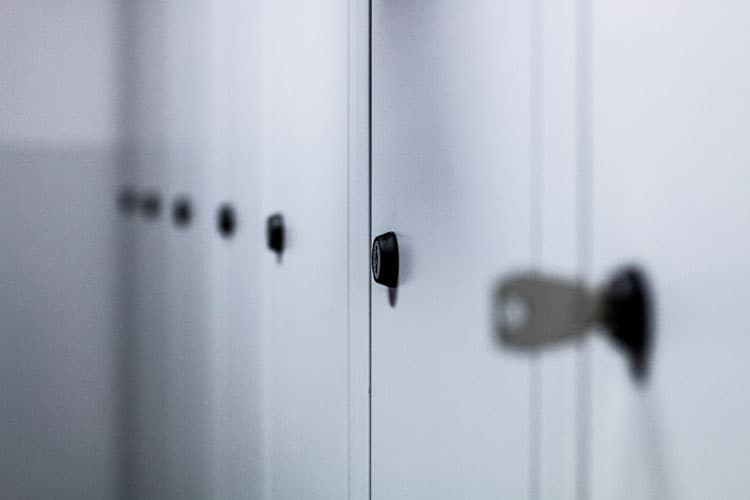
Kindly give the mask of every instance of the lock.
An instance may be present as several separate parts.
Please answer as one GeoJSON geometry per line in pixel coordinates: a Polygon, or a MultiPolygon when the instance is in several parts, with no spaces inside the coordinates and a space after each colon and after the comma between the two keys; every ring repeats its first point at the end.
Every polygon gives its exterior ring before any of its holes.
{"type": "Polygon", "coordinates": [[[159,217],[161,210],[161,199],[157,190],[149,190],[142,195],[140,206],[141,212],[147,219],[155,219],[159,217]]]}
{"type": "Polygon", "coordinates": [[[237,224],[235,212],[231,204],[225,203],[219,207],[217,215],[217,228],[222,237],[226,239],[232,237],[235,233],[237,224]]]}
{"type": "Polygon", "coordinates": [[[138,202],[138,198],[136,193],[134,189],[130,187],[123,187],[118,196],[117,202],[120,210],[123,214],[128,215],[132,215],[135,211],[137,207],[138,202]]]}
{"type": "Polygon", "coordinates": [[[394,232],[387,232],[376,237],[373,243],[371,255],[372,273],[374,281],[391,288],[395,288],[398,286],[399,266],[399,255],[397,238],[394,232]]]}
{"type": "Polygon", "coordinates": [[[186,227],[190,222],[192,218],[192,206],[188,196],[179,196],[174,201],[172,213],[173,220],[176,226],[181,227],[186,227]]]}
{"type": "Polygon", "coordinates": [[[267,246],[271,250],[276,253],[279,258],[285,249],[285,230],[283,216],[279,212],[268,217],[266,225],[267,246]]]}
{"type": "Polygon", "coordinates": [[[638,382],[646,379],[652,341],[652,317],[650,291],[645,275],[638,268],[630,266],[617,270],[601,289],[589,289],[581,281],[539,274],[531,272],[514,275],[502,281],[497,288],[494,301],[495,326],[499,339],[504,346],[514,349],[533,351],[552,345],[582,338],[595,326],[600,326],[619,350],[627,357],[632,374],[638,382]]]}

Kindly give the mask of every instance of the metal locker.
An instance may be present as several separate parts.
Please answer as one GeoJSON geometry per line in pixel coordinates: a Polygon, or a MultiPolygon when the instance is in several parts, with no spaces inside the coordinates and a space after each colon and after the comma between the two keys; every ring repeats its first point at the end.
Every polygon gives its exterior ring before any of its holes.
{"type": "Polygon", "coordinates": [[[129,402],[133,407],[130,439],[123,445],[128,447],[133,460],[129,481],[132,489],[129,493],[135,497],[144,499],[164,497],[167,484],[163,479],[167,474],[166,422],[163,417],[167,410],[167,369],[163,361],[168,355],[165,308],[167,291],[165,266],[167,247],[166,233],[163,226],[165,216],[163,191],[159,188],[165,185],[164,155],[152,150],[129,153],[133,159],[134,177],[142,188],[139,203],[139,223],[134,236],[133,261],[135,265],[133,277],[130,332],[125,333],[134,337],[133,356],[129,362],[135,388],[133,398],[129,402]]]}
{"type": "Polygon", "coordinates": [[[163,82],[164,142],[164,217],[160,227],[166,238],[164,315],[165,354],[162,359],[165,373],[164,413],[160,416],[164,423],[163,443],[165,456],[162,499],[192,498],[212,498],[213,464],[212,460],[214,403],[212,312],[211,307],[211,242],[214,236],[211,212],[211,143],[213,28],[206,20],[212,15],[212,2],[204,0],[170,0],[162,3],[165,15],[162,64],[165,77],[163,82]]]}
{"type": "Polygon", "coordinates": [[[208,499],[210,492],[211,400],[210,359],[207,258],[210,226],[200,211],[207,199],[209,94],[209,25],[204,24],[209,2],[171,2],[123,4],[123,67],[127,97],[123,105],[126,152],[123,165],[136,171],[133,184],[138,193],[140,218],[135,237],[133,261],[127,265],[135,277],[131,292],[129,336],[131,345],[128,359],[123,363],[133,384],[124,403],[133,407],[124,426],[123,496],[129,498],[181,498],[194,495],[208,499]]]}
{"type": "Polygon", "coordinates": [[[170,424],[163,418],[168,412],[169,396],[168,377],[171,367],[164,361],[170,359],[166,307],[168,303],[168,226],[170,221],[167,203],[168,189],[166,137],[168,120],[165,108],[167,77],[165,70],[166,48],[165,36],[169,12],[163,4],[133,3],[120,6],[121,52],[119,61],[123,92],[120,108],[121,132],[123,136],[121,166],[135,195],[136,207],[129,236],[133,239],[127,243],[128,261],[122,263],[121,273],[126,274],[125,328],[120,332],[122,344],[120,378],[124,391],[121,395],[120,450],[121,459],[119,497],[124,498],[154,499],[168,497],[170,484],[168,439],[170,424]]]}
{"type": "Polygon", "coordinates": [[[643,384],[635,384],[612,347],[598,338],[591,338],[590,498],[747,498],[750,438],[745,430],[750,403],[744,381],[750,373],[743,354],[750,345],[744,311],[750,295],[745,272],[750,241],[741,228],[750,206],[747,196],[750,122],[746,110],[750,102],[746,49],[750,39],[745,22],[750,10],[743,2],[605,2],[589,5],[587,29],[591,40],[586,52],[591,105],[589,200],[590,233],[585,235],[590,251],[590,281],[598,282],[617,265],[630,260],[641,267],[649,279],[654,302],[654,336],[649,375],[643,384]]]}
{"type": "MultiPolygon", "coordinates": [[[[540,55],[543,45],[565,40],[567,25],[542,32],[540,5],[508,2],[469,2],[457,10],[452,2],[373,2],[372,69],[372,237],[395,231],[399,256],[398,287],[374,286],[372,296],[372,498],[538,498],[542,480],[548,483],[545,496],[569,499],[573,494],[575,443],[564,440],[575,433],[575,402],[542,394],[539,383],[543,376],[571,395],[575,390],[575,353],[566,355],[564,362],[541,367],[538,359],[501,348],[490,327],[491,293],[498,275],[539,265],[574,267],[569,251],[541,246],[541,160],[538,156],[542,135],[551,135],[540,120],[541,93],[553,88],[543,78],[540,55]],[[540,405],[546,395],[545,410],[560,417],[555,435],[540,444],[540,405]],[[549,454],[565,469],[540,476],[549,454]]],[[[373,266],[377,276],[388,271],[388,235],[373,246],[373,266]]],[[[573,230],[565,199],[550,199],[562,215],[547,207],[563,228],[573,230]]],[[[563,170],[571,166],[566,136],[551,147],[554,153],[562,153],[563,170]]],[[[570,119],[559,95],[553,95],[564,116],[552,124],[563,129],[570,119]]]]}
{"type": "Polygon", "coordinates": [[[121,167],[135,195],[135,209],[129,235],[133,239],[126,245],[129,261],[122,263],[121,273],[128,273],[126,290],[128,303],[124,304],[126,325],[120,332],[123,349],[121,353],[120,383],[124,390],[120,396],[122,403],[120,450],[121,460],[119,494],[122,498],[158,498],[163,496],[162,478],[167,472],[165,465],[166,458],[161,417],[164,411],[165,383],[166,374],[161,358],[166,355],[163,308],[166,290],[164,286],[166,273],[163,263],[167,251],[165,233],[162,226],[164,219],[163,133],[164,129],[163,96],[164,74],[160,71],[164,42],[158,35],[163,29],[166,18],[162,9],[144,4],[133,4],[122,8],[122,60],[123,87],[122,120],[123,147],[121,167]]]}
{"type": "Polygon", "coordinates": [[[743,498],[746,494],[746,453],[750,443],[742,431],[749,402],[740,380],[747,373],[741,354],[747,343],[741,307],[747,297],[742,270],[749,241],[734,226],[746,205],[747,118],[741,111],[750,74],[742,68],[745,28],[740,20],[747,9],[739,4],[715,6],[666,2],[658,5],[579,2],[576,14],[576,159],[575,186],[566,186],[556,194],[574,198],[577,269],[563,278],[530,274],[505,281],[500,297],[522,296],[533,313],[518,326],[503,326],[503,341],[527,346],[570,337],[579,338],[594,330],[579,357],[578,493],[581,498],[743,498]],[[522,335],[515,339],[507,334],[515,328],[522,335]]]}
{"type": "MultiPolygon", "coordinates": [[[[582,250],[577,234],[578,227],[579,155],[577,106],[578,14],[576,0],[557,2],[539,0],[530,2],[531,16],[531,122],[532,221],[536,234],[532,249],[532,267],[535,272],[562,274],[575,277],[581,273],[582,250]]],[[[582,400],[584,396],[580,381],[585,374],[580,366],[580,345],[563,345],[533,353],[535,361],[532,371],[532,441],[536,456],[532,498],[557,500],[582,498],[585,461],[583,445],[585,435],[582,400]]]]}
{"type": "MultiPolygon", "coordinates": [[[[366,311],[353,318],[350,309],[350,269],[358,264],[350,260],[349,231],[352,206],[349,205],[350,181],[356,177],[359,191],[366,163],[361,163],[361,137],[366,136],[366,126],[352,133],[351,123],[362,123],[363,109],[350,107],[350,19],[361,19],[361,13],[351,18],[348,0],[334,0],[320,3],[286,0],[264,2],[263,60],[263,214],[267,240],[263,260],[263,351],[265,468],[264,498],[336,500],[361,495],[361,472],[352,470],[351,449],[368,432],[361,424],[356,433],[350,426],[350,400],[355,400],[366,405],[366,383],[361,377],[356,382],[360,393],[350,399],[352,369],[349,363],[351,324],[362,325],[362,318],[367,318],[366,311]],[[355,156],[364,167],[350,177],[350,162],[355,156]],[[350,137],[360,145],[354,154],[350,148],[350,137]]],[[[367,280],[360,273],[360,303],[367,290],[367,280]]],[[[353,244],[360,249],[359,259],[367,257],[367,245],[353,244]]],[[[362,243],[366,242],[366,226],[359,225],[362,243]]],[[[358,194],[359,206],[366,206],[367,198],[358,194]]],[[[365,22],[354,38],[367,32],[365,22]]],[[[358,59],[362,69],[367,68],[366,59],[358,59]]],[[[367,328],[356,330],[366,338],[367,328]]],[[[351,86],[362,89],[360,82],[351,86]]],[[[359,406],[358,415],[366,414],[359,406]]]]}
{"type": "Polygon", "coordinates": [[[262,272],[261,263],[265,248],[261,202],[262,171],[261,164],[261,47],[262,5],[261,1],[223,0],[213,3],[211,11],[211,80],[210,155],[206,162],[211,172],[208,184],[211,191],[203,206],[208,224],[204,232],[211,244],[210,322],[213,417],[212,478],[212,499],[263,499],[263,473],[262,350],[261,320],[262,292],[262,272]]]}

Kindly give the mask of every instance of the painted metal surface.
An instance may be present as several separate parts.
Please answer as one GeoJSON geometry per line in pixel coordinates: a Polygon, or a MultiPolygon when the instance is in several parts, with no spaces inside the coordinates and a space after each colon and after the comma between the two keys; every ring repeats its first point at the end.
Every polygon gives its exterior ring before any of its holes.
{"type": "Polygon", "coordinates": [[[397,234],[400,253],[399,287],[393,290],[373,284],[372,305],[372,490],[374,499],[529,498],[537,465],[532,448],[532,360],[527,356],[500,350],[491,333],[489,317],[490,291],[498,274],[532,265],[532,194],[530,8],[515,2],[470,2],[457,9],[454,2],[408,2],[374,1],[373,5],[372,116],[372,236],[394,230],[397,234]]]}

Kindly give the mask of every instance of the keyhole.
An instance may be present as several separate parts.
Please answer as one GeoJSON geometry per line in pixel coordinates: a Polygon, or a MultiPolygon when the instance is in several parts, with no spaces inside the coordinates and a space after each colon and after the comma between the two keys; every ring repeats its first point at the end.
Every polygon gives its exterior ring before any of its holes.
{"type": "Polygon", "coordinates": [[[176,226],[181,227],[186,227],[190,222],[192,218],[192,209],[190,201],[187,197],[182,196],[175,200],[173,208],[173,219],[176,226]]]}
{"type": "Polygon", "coordinates": [[[217,225],[219,232],[224,238],[228,238],[232,237],[236,230],[236,225],[237,225],[235,213],[233,207],[229,204],[224,204],[219,209],[217,217],[217,225]]]}
{"type": "Polygon", "coordinates": [[[380,274],[381,257],[380,252],[380,245],[376,244],[374,248],[372,259],[373,268],[373,272],[376,279],[379,278],[380,274]]]}

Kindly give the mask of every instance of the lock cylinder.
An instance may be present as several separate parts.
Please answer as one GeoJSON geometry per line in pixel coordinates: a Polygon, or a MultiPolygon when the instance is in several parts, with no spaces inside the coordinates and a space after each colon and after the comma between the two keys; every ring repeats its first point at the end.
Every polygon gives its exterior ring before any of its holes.
{"type": "Polygon", "coordinates": [[[285,231],[284,220],[282,214],[277,213],[268,217],[266,225],[267,247],[280,257],[284,250],[285,246],[285,231]]]}
{"type": "Polygon", "coordinates": [[[394,288],[398,287],[399,265],[399,254],[397,238],[395,233],[391,232],[387,232],[376,237],[373,243],[371,255],[372,261],[372,273],[374,281],[387,287],[394,288]]]}

